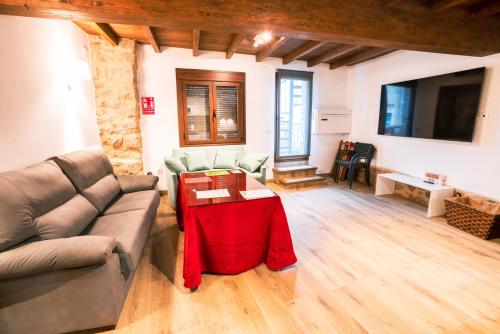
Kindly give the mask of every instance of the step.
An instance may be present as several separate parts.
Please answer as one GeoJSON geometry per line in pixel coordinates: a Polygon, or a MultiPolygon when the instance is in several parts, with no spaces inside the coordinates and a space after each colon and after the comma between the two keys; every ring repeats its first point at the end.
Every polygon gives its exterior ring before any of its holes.
{"type": "Polygon", "coordinates": [[[299,165],[297,166],[291,166],[275,167],[273,170],[273,172],[278,173],[285,173],[289,172],[304,171],[315,170],[318,168],[313,166],[307,165],[299,165]]]}
{"type": "Polygon", "coordinates": [[[326,178],[322,176],[316,175],[314,176],[305,177],[297,178],[289,178],[280,180],[280,182],[284,184],[285,185],[291,185],[301,183],[309,183],[321,181],[324,181],[326,178]]]}

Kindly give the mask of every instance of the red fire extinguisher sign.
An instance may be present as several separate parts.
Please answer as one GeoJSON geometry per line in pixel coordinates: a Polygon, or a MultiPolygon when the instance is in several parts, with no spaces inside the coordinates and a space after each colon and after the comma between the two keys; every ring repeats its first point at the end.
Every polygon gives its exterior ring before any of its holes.
{"type": "Polygon", "coordinates": [[[153,115],[155,114],[155,110],[154,97],[142,97],[141,100],[142,107],[142,111],[143,115],[153,115]]]}

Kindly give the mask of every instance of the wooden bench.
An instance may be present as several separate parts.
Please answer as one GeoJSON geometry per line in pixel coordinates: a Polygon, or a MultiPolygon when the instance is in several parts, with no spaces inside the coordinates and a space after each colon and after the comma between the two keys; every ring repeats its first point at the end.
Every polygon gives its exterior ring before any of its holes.
{"type": "Polygon", "coordinates": [[[410,176],[396,173],[377,174],[376,188],[375,195],[385,195],[394,193],[396,182],[409,185],[418,188],[423,189],[430,192],[430,197],[428,206],[427,217],[439,216],[446,214],[444,199],[449,197],[453,197],[454,193],[454,188],[440,185],[427,183],[420,179],[410,176]]]}

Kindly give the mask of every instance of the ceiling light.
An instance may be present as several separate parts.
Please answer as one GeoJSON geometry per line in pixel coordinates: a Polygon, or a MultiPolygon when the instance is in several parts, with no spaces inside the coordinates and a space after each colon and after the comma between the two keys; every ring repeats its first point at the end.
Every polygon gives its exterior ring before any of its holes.
{"type": "Polygon", "coordinates": [[[272,38],[272,34],[269,32],[267,31],[263,33],[262,36],[262,37],[265,42],[269,42],[272,38]]]}
{"type": "Polygon", "coordinates": [[[256,48],[267,43],[272,40],[272,35],[270,32],[266,31],[265,32],[258,34],[254,37],[254,41],[253,46],[256,48]]]}

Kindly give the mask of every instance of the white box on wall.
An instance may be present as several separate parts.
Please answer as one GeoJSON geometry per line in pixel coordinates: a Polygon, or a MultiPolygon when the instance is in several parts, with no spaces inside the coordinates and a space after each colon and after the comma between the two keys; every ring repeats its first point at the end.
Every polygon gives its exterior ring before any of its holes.
{"type": "Polygon", "coordinates": [[[351,127],[351,111],[346,109],[313,109],[313,134],[317,135],[324,134],[345,134],[350,133],[351,127]]]}

